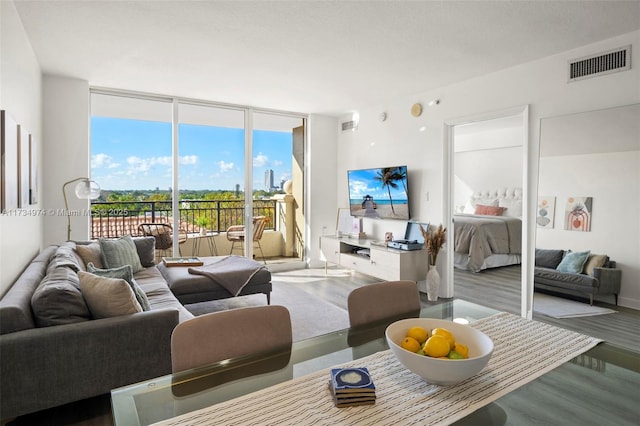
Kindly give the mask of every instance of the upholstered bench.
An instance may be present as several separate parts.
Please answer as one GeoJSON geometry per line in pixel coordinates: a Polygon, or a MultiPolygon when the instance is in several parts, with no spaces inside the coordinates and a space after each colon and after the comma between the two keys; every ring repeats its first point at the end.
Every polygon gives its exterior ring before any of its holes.
{"type": "MultiPolygon", "coordinates": [[[[211,277],[192,273],[190,269],[197,267],[173,266],[169,267],[161,262],[157,267],[175,296],[183,305],[188,304],[234,297],[230,291],[211,277]]],[[[204,263],[203,267],[219,262],[225,258],[225,263],[242,262],[243,267],[246,265],[257,270],[236,296],[264,293],[267,298],[267,304],[270,304],[270,293],[272,289],[271,272],[258,262],[237,256],[212,256],[210,257],[199,257],[204,263]]]]}

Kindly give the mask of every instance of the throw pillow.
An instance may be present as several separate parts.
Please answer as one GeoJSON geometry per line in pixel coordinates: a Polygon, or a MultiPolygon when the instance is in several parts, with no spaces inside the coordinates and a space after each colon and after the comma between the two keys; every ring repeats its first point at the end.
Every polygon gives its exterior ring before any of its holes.
{"type": "Polygon", "coordinates": [[[583,272],[588,275],[593,275],[593,270],[597,267],[601,267],[605,266],[608,262],[608,255],[597,255],[591,254],[588,258],[585,264],[583,272]]]}
{"type": "Polygon", "coordinates": [[[494,206],[490,206],[478,204],[476,207],[474,214],[479,215],[484,215],[501,216],[506,209],[505,207],[494,206]]]}
{"type": "Polygon", "coordinates": [[[546,249],[535,249],[535,266],[545,268],[556,269],[562,260],[564,254],[564,250],[546,249]]]}
{"type": "Polygon", "coordinates": [[[53,268],[45,277],[38,286],[31,297],[31,305],[36,324],[40,327],[44,327],[68,324],[87,321],[91,318],[91,314],[80,290],[80,286],[78,276],[72,269],[65,267],[53,268]]]}
{"type": "Polygon", "coordinates": [[[148,237],[134,237],[133,239],[142,267],[150,267],[155,265],[155,239],[152,235],[148,237]]]}
{"type": "Polygon", "coordinates": [[[146,311],[150,310],[150,305],[147,296],[134,279],[132,269],[130,265],[125,265],[119,268],[107,269],[97,269],[91,262],[87,266],[87,272],[103,277],[122,279],[128,282],[134,292],[136,299],[140,304],[143,310],[146,311]]]}
{"type": "Polygon", "coordinates": [[[99,268],[103,268],[102,260],[102,256],[99,243],[93,242],[88,244],[84,244],[76,243],[76,251],[85,264],[93,263],[95,267],[99,268]]]}
{"type": "Polygon", "coordinates": [[[558,266],[557,266],[556,270],[562,272],[574,273],[578,274],[582,272],[585,264],[590,254],[590,251],[574,252],[568,251],[558,266]]]}
{"type": "Polygon", "coordinates": [[[126,265],[131,265],[134,274],[144,269],[140,261],[135,244],[130,234],[117,239],[107,239],[101,238],[99,241],[102,254],[103,266],[108,269],[117,268],[126,265]]]}
{"type": "Polygon", "coordinates": [[[126,315],[142,312],[142,308],[136,299],[133,291],[128,283],[123,279],[119,279],[103,277],[87,272],[78,272],[81,290],[93,317],[95,319],[126,315]]]}

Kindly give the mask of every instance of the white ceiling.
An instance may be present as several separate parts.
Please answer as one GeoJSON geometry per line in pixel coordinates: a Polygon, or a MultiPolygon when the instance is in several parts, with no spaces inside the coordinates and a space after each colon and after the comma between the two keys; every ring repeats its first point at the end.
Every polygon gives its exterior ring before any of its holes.
{"type": "Polygon", "coordinates": [[[640,29],[640,1],[218,1],[122,1],[14,0],[15,5],[44,73],[64,75],[88,80],[91,85],[298,112],[338,115],[363,106],[384,106],[392,99],[436,88],[640,29]]]}

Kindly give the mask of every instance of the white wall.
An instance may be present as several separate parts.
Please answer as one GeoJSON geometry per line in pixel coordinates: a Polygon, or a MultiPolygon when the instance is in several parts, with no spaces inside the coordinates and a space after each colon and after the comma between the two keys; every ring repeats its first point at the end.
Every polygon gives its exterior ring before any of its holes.
{"type": "MultiPolygon", "coordinates": [[[[42,153],[43,142],[41,100],[41,90],[42,80],[40,67],[25,33],[13,2],[0,1],[0,50],[1,54],[0,67],[0,109],[4,110],[19,124],[24,126],[31,134],[37,145],[37,152],[42,153]]],[[[42,218],[39,214],[11,216],[9,212],[0,216],[0,295],[4,293],[22,271],[27,263],[37,254],[41,246],[42,218]]],[[[42,198],[43,190],[40,189],[38,203],[28,207],[34,213],[40,212],[43,207],[42,198]]],[[[39,166],[42,171],[42,155],[40,155],[39,166]]],[[[42,177],[37,187],[42,188],[42,177]]]]}
{"type": "MultiPolygon", "coordinates": [[[[529,162],[528,213],[531,218],[535,208],[539,138],[539,123],[541,118],[581,111],[587,111],[640,102],[640,72],[638,66],[626,71],[570,83],[566,81],[566,67],[569,60],[633,43],[631,64],[640,64],[640,30],[625,35],[446,87],[405,97],[383,105],[363,105],[358,110],[360,118],[358,129],[354,132],[340,134],[336,192],[339,205],[347,203],[346,172],[348,168],[373,167],[403,163],[408,165],[410,194],[414,202],[412,206],[413,218],[424,222],[439,223],[443,217],[443,194],[444,122],[462,118],[529,104],[529,162]],[[427,108],[419,118],[410,114],[411,105],[418,101],[427,106],[428,100],[440,98],[440,104],[427,108]],[[379,122],[378,115],[385,110],[389,118],[384,122],[379,122]]],[[[640,308],[640,282],[635,282],[633,288],[625,289],[625,305],[640,308]]],[[[379,221],[375,224],[369,222],[365,223],[365,230],[375,231],[374,238],[381,238],[383,229],[397,225],[379,221]]],[[[637,234],[629,241],[639,241],[637,234]]]]}

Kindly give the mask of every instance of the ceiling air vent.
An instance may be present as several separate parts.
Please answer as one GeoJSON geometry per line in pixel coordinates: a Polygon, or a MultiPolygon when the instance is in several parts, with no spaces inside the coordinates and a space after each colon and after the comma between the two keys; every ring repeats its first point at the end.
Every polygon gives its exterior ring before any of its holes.
{"type": "Polygon", "coordinates": [[[351,121],[342,122],[342,131],[353,130],[357,128],[357,124],[355,120],[349,120],[351,121]]]}
{"type": "Polygon", "coordinates": [[[631,53],[631,45],[620,48],[573,60],[569,62],[569,82],[597,76],[630,69],[631,53]]]}

